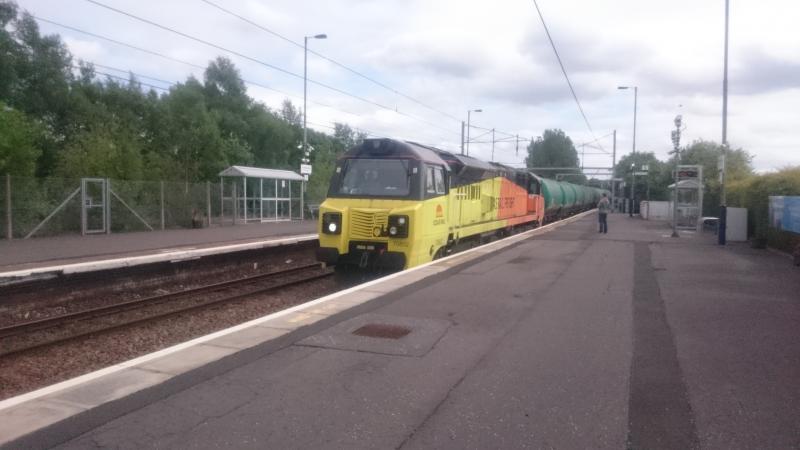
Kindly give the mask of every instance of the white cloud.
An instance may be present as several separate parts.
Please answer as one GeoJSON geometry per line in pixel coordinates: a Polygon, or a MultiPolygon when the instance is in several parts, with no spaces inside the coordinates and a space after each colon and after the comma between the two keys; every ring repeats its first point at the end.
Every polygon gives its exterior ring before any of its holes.
{"type": "MultiPolygon", "coordinates": [[[[327,33],[329,39],[312,43],[312,48],[439,110],[465,119],[467,108],[483,108],[474,123],[528,136],[537,136],[547,127],[563,128],[577,142],[592,140],[562,76],[531,1],[482,2],[405,0],[229,0],[212,0],[300,43],[304,35],[327,33]]],[[[676,0],[668,2],[565,0],[538,1],[577,92],[598,138],[617,128],[619,155],[631,148],[632,93],[616,91],[617,84],[639,85],[637,147],[665,155],[670,146],[669,135],[674,115],[681,112],[688,126],[685,139],[720,139],[723,20],[723,3],[676,0]]],[[[766,0],[759,2],[731,2],[730,143],[753,152],[758,170],[800,163],[800,154],[794,143],[800,84],[800,33],[796,32],[800,3],[789,0],[766,0]]],[[[330,108],[309,103],[309,121],[324,123],[341,120],[377,133],[459,148],[460,123],[315,57],[309,57],[309,77],[398,110],[401,115],[310,84],[309,99],[334,106],[330,108]]],[[[302,75],[302,50],[223,13],[199,0],[152,1],[102,0],[114,6],[302,75]]],[[[21,7],[41,16],[204,66],[222,52],[135,21],[80,0],[18,0],[21,7]]],[[[60,33],[75,56],[177,82],[193,72],[200,79],[203,71],[45,24],[42,30],[60,33]]],[[[302,97],[302,81],[231,55],[244,78],[302,97]]],[[[276,109],[284,96],[251,86],[249,93],[276,109]]],[[[497,144],[496,159],[508,162],[522,161],[514,153],[514,145],[497,144]]],[[[587,156],[587,164],[610,165],[610,157],[587,156]]],[[[491,146],[475,144],[473,151],[488,158],[491,146]]],[[[610,150],[611,138],[604,138],[601,144],[610,150]]]]}

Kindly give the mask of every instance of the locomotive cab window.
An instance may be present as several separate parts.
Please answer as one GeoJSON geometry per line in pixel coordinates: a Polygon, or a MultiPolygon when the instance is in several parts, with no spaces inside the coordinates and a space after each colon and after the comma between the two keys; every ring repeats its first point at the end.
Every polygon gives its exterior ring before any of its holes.
{"type": "Polygon", "coordinates": [[[407,197],[411,191],[411,178],[413,173],[408,160],[398,159],[349,159],[342,165],[339,185],[332,189],[333,194],[352,196],[401,197],[407,197]]]}
{"type": "Polygon", "coordinates": [[[443,169],[441,167],[431,166],[426,166],[425,175],[425,187],[426,197],[433,197],[446,194],[446,188],[443,169]]]}

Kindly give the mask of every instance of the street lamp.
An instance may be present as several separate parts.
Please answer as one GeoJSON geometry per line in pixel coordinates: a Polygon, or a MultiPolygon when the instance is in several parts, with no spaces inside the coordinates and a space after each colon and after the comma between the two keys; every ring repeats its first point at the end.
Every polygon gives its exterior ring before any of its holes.
{"type": "MultiPolygon", "coordinates": [[[[636,134],[637,112],[638,90],[638,86],[633,86],[634,92],[634,111],[633,134],[633,139],[632,150],[635,155],[636,152],[636,134]]],[[[631,86],[618,86],[618,90],[626,90],[631,88],[631,86]]]]}
{"type": "Polygon", "coordinates": [[[303,107],[303,150],[304,156],[307,152],[307,64],[308,42],[309,39],[327,39],[327,34],[318,34],[311,36],[304,36],[304,93],[303,98],[304,102],[303,107]]]}
{"type": "MultiPolygon", "coordinates": [[[[309,39],[327,39],[327,34],[318,34],[311,36],[304,36],[304,74],[303,117],[303,157],[305,160],[308,156],[307,133],[307,64],[308,42],[309,39]]],[[[301,196],[300,200],[301,216],[301,220],[304,220],[303,201],[305,186],[305,181],[301,181],[301,196]]]]}
{"type": "Polygon", "coordinates": [[[466,152],[467,156],[469,155],[470,129],[471,112],[482,112],[482,109],[470,109],[472,110],[468,110],[467,130],[466,143],[466,152]]]}
{"type": "MultiPolygon", "coordinates": [[[[634,92],[634,114],[633,129],[632,150],[632,154],[635,155],[636,151],[636,132],[637,114],[638,92],[638,86],[618,86],[618,90],[625,90],[633,88],[634,92]]],[[[631,217],[632,217],[634,202],[635,198],[635,194],[632,186],[632,194],[631,217]]]]}
{"type": "Polygon", "coordinates": [[[720,178],[720,216],[718,224],[718,245],[726,245],[727,212],[726,189],[725,185],[726,177],[726,161],[728,145],[727,138],[727,119],[728,87],[728,45],[729,23],[729,0],[725,0],[725,7],[724,51],[723,95],[722,116],[722,148],[720,178]]]}

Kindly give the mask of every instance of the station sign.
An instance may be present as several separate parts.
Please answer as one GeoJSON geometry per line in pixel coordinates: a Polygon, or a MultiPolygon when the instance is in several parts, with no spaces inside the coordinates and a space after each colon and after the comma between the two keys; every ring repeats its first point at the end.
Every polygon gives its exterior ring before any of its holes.
{"type": "Polygon", "coordinates": [[[312,165],[308,164],[301,164],[300,167],[300,173],[303,175],[308,175],[312,174],[312,165]]]}
{"type": "Polygon", "coordinates": [[[698,166],[679,166],[678,168],[677,177],[679,180],[694,179],[699,179],[700,170],[698,166]]]}

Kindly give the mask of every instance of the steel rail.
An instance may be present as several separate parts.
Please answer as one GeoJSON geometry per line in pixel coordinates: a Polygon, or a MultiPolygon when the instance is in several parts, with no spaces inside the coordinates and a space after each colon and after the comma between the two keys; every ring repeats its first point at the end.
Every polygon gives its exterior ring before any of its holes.
{"type": "MultiPolygon", "coordinates": [[[[252,276],[150,297],[90,309],[0,328],[0,338],[7,338],[44,330],[76,322],[124,313],[162,304],[180,297],[217,292],[226,288],[252,284],[280,276],[294,274],[320,267],[319,263],[315,263],[280,271],[252,276]]],[[[166,312],[108,325],[61,337],[11,349],[0,349],[0,356],[7,355],[115,329],[163,318],[225,302],[233,301],[254,295],[331,276],[333,272],[325,272],[316,275],[285,281],[281,281],[265,286],[177,308],[166,312]]]]}

